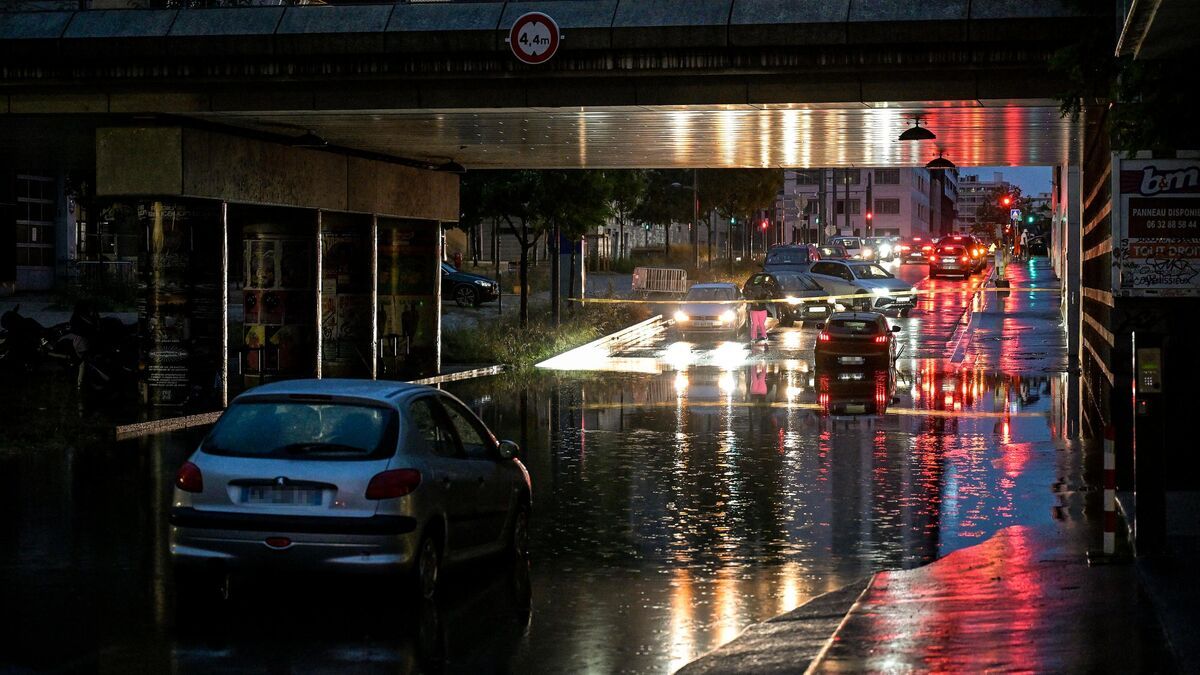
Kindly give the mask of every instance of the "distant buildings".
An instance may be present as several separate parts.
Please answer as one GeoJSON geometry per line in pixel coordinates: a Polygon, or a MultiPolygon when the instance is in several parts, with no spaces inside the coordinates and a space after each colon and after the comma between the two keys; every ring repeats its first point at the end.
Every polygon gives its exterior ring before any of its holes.
{"type": "Polygon", "coordinates": [[[978,219],[977,214],[980,207],[993,194],[993,190],[998,188],[1004,191],[1012,190],[1012,184],[1004,180],[1001,172],[993,172],[991,180],[986,180],[977,175],[962,175],[959,182],[958,217],[960,229],[967,231],[976,224],[978,219]]]}
{"type": "Polygon", "coordinates": [[[922,168],[888,168],[884,169],[805,169],[785,171],[784,187],[776,203],[776,220],[781,226],[781,241],[822,241],[829,236],[846,235],[908,236],[947,233],[953,230],[958,196],[958,171],[932,171],[922,168]]]}

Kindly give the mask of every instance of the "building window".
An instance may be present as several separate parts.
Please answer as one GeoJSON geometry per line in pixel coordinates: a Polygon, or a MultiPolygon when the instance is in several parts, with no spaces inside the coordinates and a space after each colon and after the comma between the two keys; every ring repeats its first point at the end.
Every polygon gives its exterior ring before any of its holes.
{"type": "Polygon", "coordinates": [[[898,185],[900,182],[900,172],[897,167],[892,169],[876,169],[874,172],[874,183],[880,185],[898,185]]]}
{"type": "Polygon", "coordinates": [[[881,214],[894,215],[900,213],[900,199],[876,199],[874,202],[874,214],[881,214]]]}
{"type": "Polygon", "coordinates": [[[54,178],[23,176],[17,176],[17,201],[15,229],[16,239],[16,266],[50,267],[55,265],[55,235],[54,220],[56,213],[56,206],[54,198],[54,178]]]}
{"type": "Polygon", "coordinates": [[[818,185],[820,182],[821,172],[817,170],[811,171],[795,171],[795,182],[799,185],[818,185]]]}
{"type": "Polygon", "coordinates": [[[848,184],[857,185],[861,183],[861,171],[857,169],[835,169],[833,173],[835,186],[840,186],[848,184]]]}
{"type": "MultiPolygon", "coordinates": [[[[857,199],[849,200],[849,211],[850,215],[858,215],[860,212],[860,201],[857,199]]],[[[838,199],[836,206],[836,213],[843,216],[846,212],[846,208],[847,200],[843,199],[838,199]]]]}

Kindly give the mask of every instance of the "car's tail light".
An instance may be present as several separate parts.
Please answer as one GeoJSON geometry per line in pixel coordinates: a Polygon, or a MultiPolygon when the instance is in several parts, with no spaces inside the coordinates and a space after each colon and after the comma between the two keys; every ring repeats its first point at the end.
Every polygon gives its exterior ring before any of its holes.
{"type": "Polygon", "coordinates": [[[181,466],[177,473],[175,481],[175,486],[182,491],[193,493],[199,493],[203,491],[203,481],[202,474],[198,466],[189,461],[181,466]]]}
{"type": "Polygon", "coordinates": [[[964,256],[961,257],[961,262],[965,263],[969,261],[969,257],[964,255],[964,256]]]}
{"type": "Polygon", "coordinates": [[[826,332],[823,332],[818,335],[818,340],[822,342],[828,342],[832,340],[832,338],[830,334],[826,332]]]}
{"type": "Polygon", "coordinates": [[[887,335],[879,335],[874,337],[874,342],[878,344],[883,344],[887,342],[887,335]]]}
{"type": "Polygon", "coordinates": [[[932,246],[928,245],[926,245],[922,247],[923,252],[924,251],[930,251],[932,250],[932,246]]]}
{"type": "Polygon", "coordinates": [[[400,497],[411,493],[420,485],[421,475],[419,471],[414,469],[393,469],[376,474],[369,482],[365,496],[368,499],[376,500],[400,497]]]}

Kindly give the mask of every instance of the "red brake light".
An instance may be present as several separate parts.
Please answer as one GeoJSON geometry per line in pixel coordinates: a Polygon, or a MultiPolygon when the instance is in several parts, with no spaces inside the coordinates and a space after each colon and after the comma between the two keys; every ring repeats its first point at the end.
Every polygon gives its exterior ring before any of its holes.
{"type": "Polygon", "coordinates": [[[203,483],[202,474],[199,468],[189,460],[183,464],[178,471],[175,481],[175,486],[182,491],[193,493],[199,493],[203,491],[203,483]]]}
{"type": "Polygon", "coordinates": [[[969,261],[969,257],[964,255],[964,256],[961,257],[961,262],[965,263],[969,261]]]}
{"type": "Polygon", "coordinates": [[[393,469],[376,474],[369,482],[365,496],[368,499],[376,500],[400,497],[411,493],[418,487],[421,481],[420,471],[413,469],[393,469]]]}
{"type": "Polygon", "coordinates": [[[832,339],[830,334],[826,332],[821,332],[818,336],[818,340],[822,342],[828,342],[832,339]]]}
{"type": "Polygon", "coordinates": [[[879,335],[874,338],[874,343],[882,344],[887,342],[888,336],[886,335],[879,335]]]}
{"type": "Polygon", "coordinates": [[[923,252],[924,251],[930,251],[932,250],[932,246],[928,245],[926,245],[922,247],[923,252]]]}

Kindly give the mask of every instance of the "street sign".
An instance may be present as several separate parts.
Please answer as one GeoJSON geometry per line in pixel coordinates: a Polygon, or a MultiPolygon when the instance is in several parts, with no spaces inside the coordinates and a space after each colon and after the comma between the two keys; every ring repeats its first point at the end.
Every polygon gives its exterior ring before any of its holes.
{"type": "Polygon", "coordinates": [[[838,233],[838,229],[832,225],[828,225],[825,230],[827,236],[833,236],[838,233]]]}
{"type": "Polygon", "coordinates": [[[1021,213],[1020,209],[1010,209],[1010,221],[1019,221],[1021,218],[1021,213]]]}
{"type": "Polygon", "coordinates": [[[561,41],[559,28],[554,19],[540,12],[529,12],[519,17],[510,29],[510,35],[506,39],[514,56],[523,63],[535,65],[548,61],[555,53],[561,41]]]}

